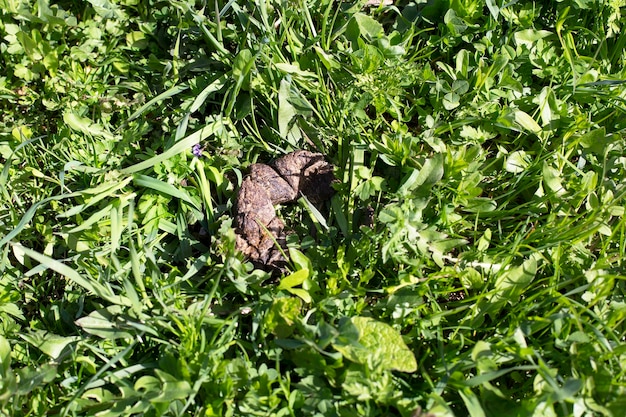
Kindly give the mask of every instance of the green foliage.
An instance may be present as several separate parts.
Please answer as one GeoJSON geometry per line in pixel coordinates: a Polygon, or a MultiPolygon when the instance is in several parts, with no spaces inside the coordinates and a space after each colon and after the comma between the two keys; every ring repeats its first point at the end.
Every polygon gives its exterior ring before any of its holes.
{"type": "Polygon", "coordinates": [[[112,1],[66,2],[0,0],[0,164],[0,415],[253,415],[618,416],[624,408],[625,241],[626,149],[623,1],[479,2],[470,0],[399,2],[385,7],[334,1],[218,1],[213,3],[112,1]],[[305,198],[278,211],[293,232],[288,239],[289,270],[278,276],[256,269],[236,252],[232,217],[237,187],[249,165],[301,148],[322,151],[336,167],[337,193],[328,204],[318,208],[305,198]]]}

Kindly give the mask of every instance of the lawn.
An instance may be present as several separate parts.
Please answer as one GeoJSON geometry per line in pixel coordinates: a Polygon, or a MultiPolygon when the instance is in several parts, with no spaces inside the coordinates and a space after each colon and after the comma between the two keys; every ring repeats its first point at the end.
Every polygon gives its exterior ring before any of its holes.
{"type": "Polygon", "coordinates": [[[626,405],[626,203],[626,1],[620,0],[503,1],[427,0],[389,4],[331,0],[198,1],[114,0],[64,1],[0,0],[0,416],[331,416],[480,417],[623,416],[626,405]],[[304,196],[276,208],[288,230],[285,269],[261,269],[237,251],[236,194],[253,163],[267,164],[299,148],[321,153],[334,167],[335,194],[317,205],[304,196]]]}

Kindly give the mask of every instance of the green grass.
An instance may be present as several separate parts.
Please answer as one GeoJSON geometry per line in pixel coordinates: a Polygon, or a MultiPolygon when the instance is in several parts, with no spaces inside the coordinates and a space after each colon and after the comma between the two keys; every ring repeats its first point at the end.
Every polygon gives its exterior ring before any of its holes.
{"type": "Polygon", "coordinates": [[[204,3],[140,1],[35,2],[0,0],[0,254],[0,416],[236,415],[317,416],[621,416],[626,405],[626,270],[626,223],[624,219],[626,184],[626,40],[623,2],[585,1],[519,2],[433,1],[364,8],[364,1],[219,1],[204,3]],[[251,163],[269,161],[296,148],[320,151],[336,166],[337,195],[317,212],[305,199],[279,209],[293,233],[289,238],[290,271],[279,277],[256,269],[236,252],[232,218],[237,188],[251,163]],[[194,144],[203,148],[202,157],[192,155],[194,144]]]}

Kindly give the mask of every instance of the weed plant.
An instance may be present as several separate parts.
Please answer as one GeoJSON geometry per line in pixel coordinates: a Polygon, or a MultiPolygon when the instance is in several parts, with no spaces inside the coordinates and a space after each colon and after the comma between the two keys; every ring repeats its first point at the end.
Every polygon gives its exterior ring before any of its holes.
{"type": "Polygon", "coordinates": [[[70,2],[0,0],[0,318],[0,415],[5,416],[201,416],[269,415],[274,416],[622,416],[626,405],[625,290],[626,90],[624,1],[578,0],[505,2],[500,0],[400,1],[390,5],[330,0],[205,1],[110,0],[70,2]],[[323,207],[314,207],[305,199],[279,209],[293,233],[289,239],[289,270],[282,275],[256,269],[236,252],[233,216],[236,190],[251,163],[268,161],[296,149],[319,150],[336,166],[336,195],[323,207]]]}

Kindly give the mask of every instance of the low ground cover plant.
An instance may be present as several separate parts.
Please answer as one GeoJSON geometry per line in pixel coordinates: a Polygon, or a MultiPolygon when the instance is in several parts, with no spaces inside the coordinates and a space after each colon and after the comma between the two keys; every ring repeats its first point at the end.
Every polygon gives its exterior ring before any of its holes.
{"type": "Polygon", "coordinates": [[[0,254],[0,415],[69,415],[484,416],[621,416],[626,403],[625,294],[626,89],[623,2],[592,0],[533,2],[472,1],[356,2],[324,0],[202,2],[111,0],[73,2],[0,0],[0,254]],[[277,209],[289,230],[286,269],[278,273],[256,268],[237,251],[233,217],[237,190],[252,163],[268,163],[298,148],[322,153],[335,168],[335,195],[318,206],[304,197],[277,209]]]}

